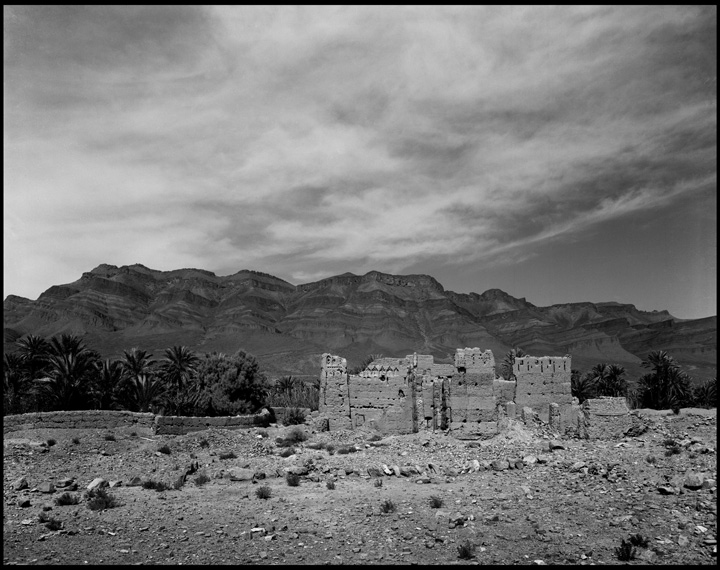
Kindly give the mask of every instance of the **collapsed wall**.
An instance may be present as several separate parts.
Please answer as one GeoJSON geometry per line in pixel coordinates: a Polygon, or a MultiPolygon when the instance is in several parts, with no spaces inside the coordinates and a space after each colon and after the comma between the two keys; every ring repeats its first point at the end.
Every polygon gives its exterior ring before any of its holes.
{"type": "Polygon", "coordinates": [[[347,363],[346,359],[325,353],[322,357],[322,365],[320,379],[321,386],[319,408],[320,413],[328,418],[328,426],[331,431],[339,429],[348,429],[352,428],[350,413],[347,372],[347,363]]]}
{"type": "Polygon", "coordinates": [[[612,439],[622,437],[633,424],[635,418],[630,413],[625,397],[600,397],[586,400],[581,405],[577,420],[578,434],[583,439],[600,439],[605,438],[612,439]]]}

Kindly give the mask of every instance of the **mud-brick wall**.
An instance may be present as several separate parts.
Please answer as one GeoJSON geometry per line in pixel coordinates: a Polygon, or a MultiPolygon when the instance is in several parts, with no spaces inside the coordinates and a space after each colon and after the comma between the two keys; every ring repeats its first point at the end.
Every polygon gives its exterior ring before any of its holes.
{"type": "Polygon", "coordinates": [[[226,429],[246,429],[256,425],[256,415],[249,415],[245,416],[217,417],[164,416],[155,416],[155,433],[161,435],[181,435],[196,431],[205,430],[212,427],[226,429]]]}
{"type": "Polygon", "coordinates": [[[539,414],[540,418],[547,422],[549,417],[549,403],[557,403],[564,409],[573,404],[573,398],[571,392],[571,357],[540,357],[525,356],[516,359],[513,367],[513,371],[516,377],[516,393],[515,402],[518,409],[529,407],[539,414]]]}
{"type": "Polygon", "coordinates": [[[347,360],[343,358],[326,353],[322,355],[320,382],[321,386],[319,408],[321,414],[328,418],[330,430],[345,429],[351,429],[350,408],[348,393],[347,360]]]}
{"type": "Polygon", "coordinates": [[[455,366],[458,371],[450,381],[450,404],[453,422],[482,422],[491,420],[494,412],[494,406],[493,385],[495,377],[495,364],[492,351],[488,350],[482,351],[478,348],[466,348],[464,349],[456,349],[455,360],[455,366]]]}
{"type": "Polygon", "coordinates": [[[615,439],[623,436],[626,431],[631,427],[636,419],[630,412],[624,397],[602,397],[598,398],[585,400],[581,406],[578,415],[578,433],[581,438],[590,439],[615,439]]]}
{"type": "Polygon", "coordinates": [[[349,380],[349,400],[353,428],[368,424],[384,433],[413,433],[413,409],[415,402],[412,397],[413,391],[406,376],[391,376],[383,380],[376,378],[367,378],[352,375],[349,380]]]}
{"type": "Polygon", "coordinates": [[[493,390],[494,400],[498,401],[502,404],[515,401],[516,382],[513,380],[495,379],[493,383],[493,390]]]}
{"type": "Polygon", "coordinates": [[[95,410],[83,410],[81,411],[65,411],[32,413],[4,416],[3,421],[4,433],[8,433],[28,429],[107,429],[128,428],[151,433],[154,428],[154,413],[137,413],[125,411],[95,410]]]}

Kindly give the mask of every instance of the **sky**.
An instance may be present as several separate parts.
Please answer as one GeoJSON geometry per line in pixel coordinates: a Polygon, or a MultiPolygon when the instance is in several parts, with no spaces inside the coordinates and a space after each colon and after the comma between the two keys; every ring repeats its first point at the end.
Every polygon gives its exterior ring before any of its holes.
{"type": "Polygon", "coordinates": [[[142,264],[158,271],[192,267],[229,275],[248,268],[301,284],[344,273],[430,274],[449,290],[465,293],[497,288],[539,306],[582,301],[631,303],[643,310],[667,310],[681,320],[717,314],[717,8],[713,6],[603,6],[599,7],[437,6],[372,7],[290,6],[4,6],[4,292],[33,299],[52,285],[70,283],[100,264],[142,264]]]}

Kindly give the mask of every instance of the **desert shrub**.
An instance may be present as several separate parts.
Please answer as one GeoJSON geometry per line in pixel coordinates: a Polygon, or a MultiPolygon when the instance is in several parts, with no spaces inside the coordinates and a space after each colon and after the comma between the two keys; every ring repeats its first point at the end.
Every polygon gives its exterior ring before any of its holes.
{"type": "Polygon", "coordinates": [[[682,450],[680,446],[676,445],[672,447],[667,448],[665,452],[665,456],[668,457],[673,456],[671,455],[681,454],[682,450]]]}
{"type": "Polygon", "coordinates": [[[431,496],[429,500],[431,508],[440,508],[443,506],[444,502],[442,498],[438,496],[431,496]]]}
{"type": "Polygon", "coordinates": [[[166,482],[160,481],[148,480],[142,483],[142,488],[150,490],[154,490],[158,492],[162,492],[170,489],[170,486],[165,483],[166,482]]]}
{"type": "Polygon", "coordinates": [[[472,559],[475,555],[475,545],[469,541],[465,541],[465,542],[457,546],[459,558],[464,559],[472,559]]]}
{"type": "Polygon", "coordinates": [[[210,477],[206,474],[207,473],[202,472],[195,477],[194,482],[196,486],[201,486],[211,481],[210,477]]]}
{"type": "Polygon", "coordinates": [[[373,434],[369,439],[370,442],[375,442],[381,440],[382,438],[383,437],[378,434],[373,434]]]}
{"type": "Polygon", "coordinates": [[[621,561],[630,561],[636,557],[636,550],[633,546],[631,542],[627,542],[622,539],[620,547],[615,547],[615,554],[617,558],[621,561]]]}
{"type": "Polygon", "coordinates": [[[200,449],[201,448],[208,448],[210,445],[206,438],[204,439],[199,442],[200,449]]]}
{"type": "Polygon", "coordinates": [[[50,447],[54,446],[57,443],[55,439],[51,438],[49,438],[45,441],[49,448],[50,447]]]}
{"type": "Polygon", "coordinates": [[[334,490],[336,487],[336,485],[334,481],[333,480],[329,480],[327,481],[326,482],[326,488],[329,490],[334,490]]]}
{"type": "Polygon", "coordinates": [[[262,438],[266,438],[269,437],[269,433],[265,430],[260,430],[257,432],[262,438]]]}
{"type": "Polygon", "coordinates": [[[171,450],[167,444],[160,446],[157,451],[161,453],[169,455],[170,453],[171,455],[171,450]]]}
{"type": "Polygon", "coordinates": [[[717,387],[716,378],[712,378],[707,380],[700,385],[693,389],[693,405],[698,407],[709,408],[717,408],[717,387]]]}
{"type": "Polygon", "coordinates": [[[226,453],[222,453],[219,455],[219,459],[224,460],[237,458],[237,455],[233,452],[231,451],[226,453]]]}
{"type": "Polygon", "coordinates": [[[38,522],[42,524],[48,522],[50,518],[48,514],[46,512],[42,511],[38,514],[38,522]]]}
{"type": "Polygon", "coordinates": [[[179,490],[184,486],[185,482],[185,476],[181,474],[173,483],[172,488],[175,490],[179,490]]]}
{"type": "Polygon", "coordinates": [[[377,488],[382,487],[383,483],[382,479],[378,479],[380,478],[374,480],[374,486],[377,488]]]}
{"type": "Polygon", "coordinates": [[[340,448],[336,451],[337,454],[341,454],[342,455],[347,454],[354,453],[358,452],[358,450],[354,445],[350,445],[348,446],[344,446],[340,448]]]}
{"type": "Polygon", "coordinates": [[[90,510],[101,510],[113,508],[120,506],[119,501],[112,495],[104,489],[99,488],[86,491],[85,496],[87,500],[87,505],[90,510]]]}
{"type": "Polygon", "coordinates": [[[391,513],[396,511],[396,506],[392,500],[388,499],[387,499],[381,504],[380,508],[382,513],[391,513]]]}
{"type": "Polygon", "coordinates": [[[666,447],[673,447],[677,445],[677,443],[674,439],[670,438],[666,438],[665,440],[664,438],[663,445],[666,447]]]}
{"type": "Polygon", "coordinates": [[[333,455],[335,451],[335,446],[332,444],[326,444],[325,448],[327,452],[331,455],[333,455]]]}
{"type": "Polygon", "coordinates": [[[646,455],[646,462],[650,463],[648,464],[652,464],[656,463],[657,459],[656,457],[652,455],[648,455],[647,457],[646,455]]]}
{"type": "Polygon", "coordinates": [[[295,454],[295,449],[291,447],[285,449],[280,453],[280,457],[286,458],[294,454],[295,454]]]}
{"type": "Polygon", "coordinates": [[[79,504],[80,500],[79,496],[68,492],[65,492],[55,498],[54,501],[57,506],[61,506],[74,505],[79,504]]]}
{"type": "Polygon", "coordinates": [[[290,441],[292,443],[299,443],[307,440],[308,438],[307,434],[303,430],[299,428],[293,428],[290,432],[285,438],[286,441],[290,441]]]}
{"type": "Polygon", "coordinates": [[[53,518],[50,518],[45,524],[46,528],[47,528],[52,531],[56,531],[61,529],[62,527],[62,522],[57,519],[53,518]]]}
{"type": "Polygon", "coordinates": [[[297,407],[292,407],[285,411],[283,418],[283,424],[287,426],[292,425],[297,425],[304,424],[306,419],[304,411],[297,407]]]}
{"type": "Polygon", "coordinates": [[[649,540],[638,533],[630,536],[629,539],[630,543],[634,546],[637,546],[645,548],[649,545],[649,540]]]}
{"type": "Polygon", "coordinates": [[[114,434],[106,434],[103,438],[107,441],[116,441],[116,438],[114,434]]]}
{"type": "Polygon", "coordinates": [[[292,487],[299,486],[300,482],[300,477],[297,473],[288,472],[285,477],[287,485],[292,487]]]}
{"type": "Polygon", "coordinates": [[[130,434],[131,437],[137,437],[137,433],[136,431],[132,431],[130,434]]]}
{"type": "Polygon", "coordinates": [[[77,445],[78,444],[80,443],[80,439],[78,437],[74,437],[73,439],[72,437],[72,443],[77,445]]]}
{"type": "Polygon", "coordinates": [[[262,499],[269,499],[271,496],[271,489],[268,485],[264,485],[256,489],[255,495],[256,493],[257,498],[262,499]]]}

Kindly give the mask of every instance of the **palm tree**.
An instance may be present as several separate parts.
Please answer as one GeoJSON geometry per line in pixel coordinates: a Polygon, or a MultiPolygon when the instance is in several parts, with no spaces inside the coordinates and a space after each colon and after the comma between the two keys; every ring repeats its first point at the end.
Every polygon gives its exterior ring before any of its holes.
{"type": "Polygon", "coordinates": [[[18,353],[24,361],[24,365],[30,380],[35,380],[42,377],[44,369],[47,363],[50,349],[50,345],[46,339],[32,334],[20,339],[16,342],[18,349],[18,353]]]}
{"type": "Polygon", "coordinates": [[[527,355],[523,349],[519,347],[515,347],[506,353],[501,364],[501,376],[507,380],[512,380],[516,378],[513,372],[514,363],[516,358],[527,356],[527,355]]]}
{"type": "Polygon", "coordinates": [[[141,374],[132,378],[128,382],[129,387],[128,402],[134,411],[143,412],[147,412],[154,411],[154,406],[159,403],[165,391],[163,383],[155,376],[151,374],[141,374]]]}
{"type": "Polygon", "coordinates": [[[625,396],[627,393],[627,383],[623,377],[625,373],[624,367],[614,364],[598,363],[588,372],[588,377],[595,382],[596,386],[597,395],[602,396],[625,396]]]}
{"type": "Polygon", "coordinates": [[[97,379],[96,394],[96,402],[100,410],[112,409],[118,400],[118,392],[123,380],[123,370],[120,361],[107,359],[99,364],[99,374],[97,379]]]}
{"type": "Polygon", "coordinates": [[[152,355],[146,351],[135,347],[129,350],[124,351],[121,360],[121,364],[125,377],[130,379],[137,378],[142,375],[148,375],[154,371],[154,367],[157,361],[152,359],[152,355]]]}
{"type": "Polygon", "coordinates": [[[596,384],[593,378],[591,378],[588,374],[582,375],[580,371],[573,369],[571,372],[571,390],[572,396],[577,397],[580,404],[586,400],[595,397],[596,393],[596,384]]]}
{"type": "Polygon", "coordinates": [[[5,415],[10,414],[23,413],[24,409],[21,403],[24,396],[28,394],[32,385],[32,382],[24,367],[25,361],[19,353],[5,353],[3,357],[4,380],[3,399],[3,410],[5,415]]]}
{"type": "Polygon", "coordinates": [[[717,407],[717,391],[716,378],[712,378],[707,380],[702,384],[693,390],[693,405],[701,407],[717,407]]]}
{"type": "Polygon", "coordinates": [[[172,386],[179,390],[188,382],[192,374],[196,371],[196,367],[199,360],[198,356],[187,347],[177,345],[165,350],[165,355],[160,365],[163,376],[168,385],[172,386]]]}
{"type": "Polygon", "coordinates": [[[49,343],[49,356],[47,360],[47,377],[36,380],[40,388],[48,397],[53,407],[59,410],[65,410],[86,409],[89,404],[97,373],[97,362],[100,356],[97,352],[86,347],[80,337],[63,333],[60,337],[53,337],[49,343]]]}
{"type": "Polygon", "coordinates": [[[644,406],[656,409],[664,409],[671,408],[676,409],[685,404],[691,399],[691,389],[689,376],[681,371],[678,364],[667,352],[660,350],[649,353],[647,359],[641,362],[641,366],[651,369],[650,373],[642,376],[639,381],[641,387],[642,401],[644,406]]]}
{"type": "Polygon", "coordinates": [[[276,391],[280,394],[290,394],[296,386],[296,379],[290,375],[279,378],[275,385],[276,391]]]}

